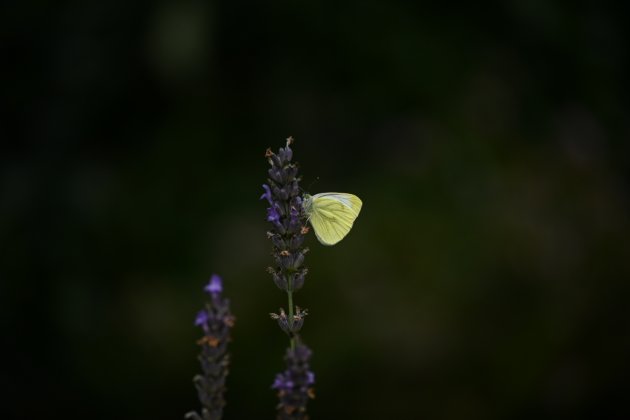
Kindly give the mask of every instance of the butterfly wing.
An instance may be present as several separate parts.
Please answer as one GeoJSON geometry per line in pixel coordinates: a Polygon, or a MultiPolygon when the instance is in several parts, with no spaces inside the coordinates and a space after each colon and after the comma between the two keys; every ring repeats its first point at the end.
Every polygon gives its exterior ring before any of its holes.
{"type": "Polygon", "coordinates": [[[352,227],[355,220],[358,216],[362,206],[362,201],[355,195],[344,193],[321,193],[312,197],[312,204],[310,214],[310,222],[319,241],[325,245],[333,245],[339,242],[348,234],[352,227]]]}

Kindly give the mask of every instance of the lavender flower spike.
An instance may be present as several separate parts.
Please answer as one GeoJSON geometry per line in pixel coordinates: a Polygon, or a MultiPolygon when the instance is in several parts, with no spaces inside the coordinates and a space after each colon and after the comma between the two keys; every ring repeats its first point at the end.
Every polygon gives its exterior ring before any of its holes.
{"type": "Polygon", "coordinates": [[[202,420],[220,420],[223,414],[225,385],[229,364],[229,355],[227,351],[227,346],[230,339],[230,331],[234,324],[235,319],[230,311],[229,300],[222,297],[222,281],[218,275],[213,275],[209,283],[203,290],[211,295],[211,302],[206,303],[205,308],[198,313],[195,320],[195,325],[202,328],[204,335],[198,342],[201,347],[201,352],[198,357],[203,373],[195,376],[193,380],[197,389],[199,399],[202,405],[201,415],[194,411],[186,414],[185,419],[202,420]]]}
{"type": "Polygon", "coordinates": [[[287,365],[287,369],[283,372],[277,375],[273,384],[272,388],[278,391],[279,403],[277,407],[278,410],[277,419],[281,420],[298,419],[309,419],[305,409],[309,399],[314,398],[313,386],[315,379],[314,373],[310,369],[309,362],[312,354],[309,348],[300,343],[296,345],[295,349],[288,349],[285,358],[287,365]]]}
{"type": "Polygon", "coordinates": [[[304,265],[305,255],[309,249],[303,246],[305,236],[309,230],[299,186],[298,165],[293,161],[293,152],[290,146],[294,140],[289,136],[285,148],[280,148],[277,155],[268,148],[265,155],[271,167],[268,171],[267,184],[263,185],[264,192],[260,199],[266,199],[270,205],[267,209],[267,220],[273,225],[266,235],[272,242],[272,255],[275,261],[275,267],[269,267],[268,271],[276,285],[287,293],[288,301],[288,314],[281,308],[278,314],[274,313],[270,314],[272,319],[276,320],[279,326],[290,338],[290,347],[287,351],[285,358],[287,369],[276,376],[272,388],[276,390],[279,400],[277,418],[281,420],[288,419],[308,419],[306,408],[308,400],[314,397],[313,387],[314,375],[309,366],[311,351],[302,343],[298,334],[302,328],[307,311],[301,309],[293,304],[293,293],[302,287],[308,270],[304,265]]]}
{"type": "Polygon", "coordinates": [[[292,161],[293,153],[290,147],[293,140],[290,136],[284,148],[280,148],[277,154],[268,149],[265,155],[268,159],[270,166],[267,183],[263,185],[264,192],[261,197],[269,202],[267,210],[267,221],[271,222],[272,227],[267,234],[273,245],[272,253],[276,263],[276,268],[269,269],[276,285],[287,292],[293,292],[302,287],[307,270],[303,265],[305,255],[309,250],[303,246],[304,236],[308,231],[306,217],[304,213],[300,193],[297,163],[292,161]]]}

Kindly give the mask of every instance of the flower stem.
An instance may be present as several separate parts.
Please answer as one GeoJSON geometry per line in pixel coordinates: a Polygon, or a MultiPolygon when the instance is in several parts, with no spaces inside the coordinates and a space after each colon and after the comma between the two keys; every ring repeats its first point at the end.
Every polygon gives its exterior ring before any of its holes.
{"type": "MultiPolygon", "coordinates": [[[[288,312],[289,324],[292,329],[292,327],[294,319],[294,314],[293,299],[292,294],[293,294],[292,290],[288,290],[287,292],[288,298],[288,312]]],[[[294,350],[295,348],[295,337],[291,334],[290,341],[291,349],[294,350]]]]}

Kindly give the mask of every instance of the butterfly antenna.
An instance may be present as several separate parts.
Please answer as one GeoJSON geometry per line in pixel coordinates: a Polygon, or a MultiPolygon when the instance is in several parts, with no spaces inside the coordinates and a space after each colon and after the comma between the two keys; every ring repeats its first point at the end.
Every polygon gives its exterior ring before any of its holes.
{"type": "Polygon", "coordinates": [[[309,190],[302,190],[305,191],[310,191],[313,184],[315,184],[318,180],[319,182],[319,177],[317,177],[309,184],[308,189],[309,190]]]}

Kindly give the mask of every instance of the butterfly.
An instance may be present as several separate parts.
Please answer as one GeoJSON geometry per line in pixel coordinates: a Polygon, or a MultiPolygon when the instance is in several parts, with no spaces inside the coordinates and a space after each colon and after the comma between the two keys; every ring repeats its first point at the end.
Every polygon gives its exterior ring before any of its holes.
{"type": "Polygon", "coordinates": [[[313,196],[306,194],[304,195],[303,208],[314,230],[317,239],[324,245],[330,246],[335,244],[342,240],[349,232],[362,207],[362,202],[357,196],[346,193],[329,192],[327,193],[320,193],[313,196]]]}

